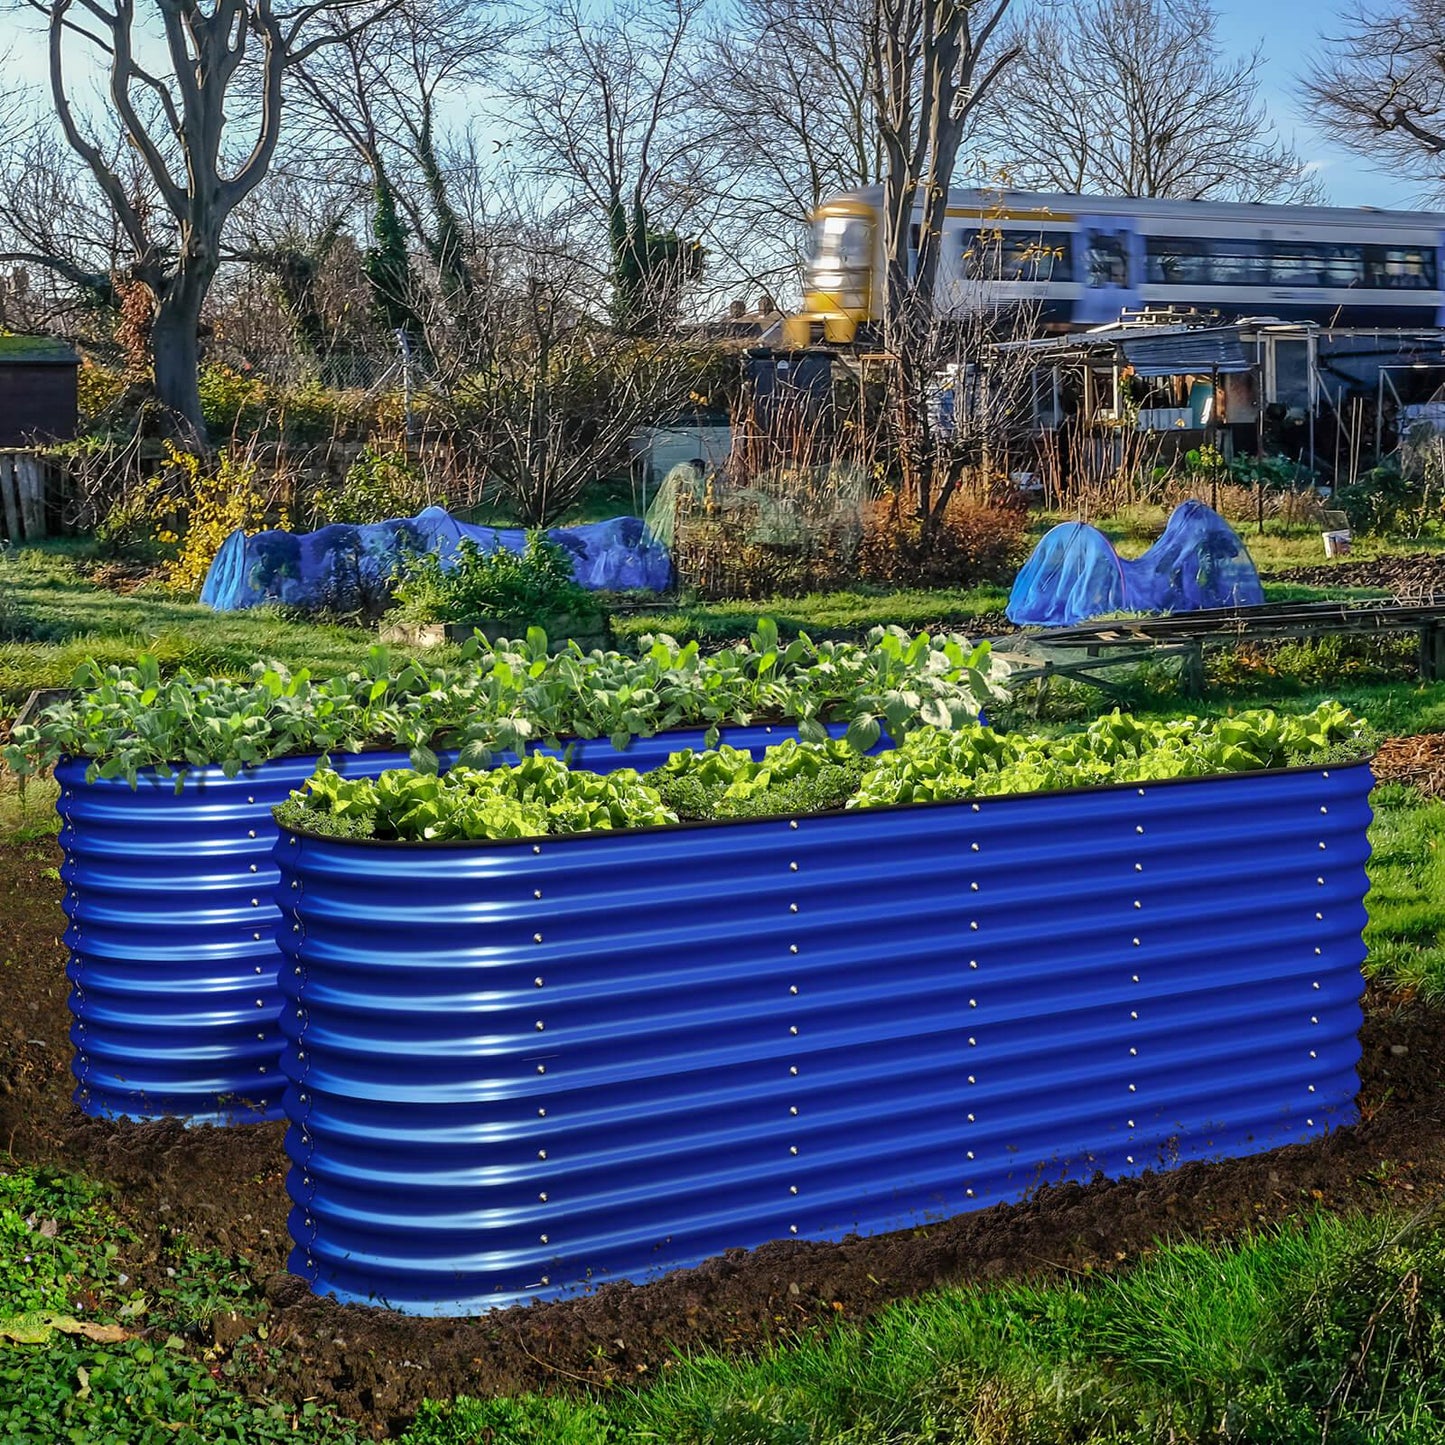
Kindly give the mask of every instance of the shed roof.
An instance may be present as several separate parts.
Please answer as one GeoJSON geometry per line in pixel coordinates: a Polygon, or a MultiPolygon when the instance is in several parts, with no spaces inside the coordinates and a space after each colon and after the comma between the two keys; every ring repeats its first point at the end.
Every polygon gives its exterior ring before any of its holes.
{"type": "Polygon", "coordinates": [[[55,336],[0,333],[0,365],[79,365],[80,357],[63,339],[55,336]]]}

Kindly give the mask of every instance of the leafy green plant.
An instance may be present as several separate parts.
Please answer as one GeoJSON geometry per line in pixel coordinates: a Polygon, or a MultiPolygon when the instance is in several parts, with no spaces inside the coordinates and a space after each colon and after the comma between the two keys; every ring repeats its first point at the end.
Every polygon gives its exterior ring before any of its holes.
{"type": "Polygon", "coordinates": [[[524,550],[518,553],[500,546],[488,551],[471,537],[460,540],[455,557],[445,561],[432,552],[406,563],[395,588],[399,619],[416,622],[470,622],[493,618],[517,618],[532,622],[559,615],[598,617],[602,612],[596,596],[576,582],[565,550],[539,530],[528,532],[524,550]]]}
{"type": "Polygon", "coordinates": [[[336,836],[405,841],[514,838],[666,824],[677,820],[656,791],[629,768],[605,775],[570,770],[563,760],[536,752],[515,766],[488,770],[457,768],[443,776],[402,769],[390,770],[373,779],[348,779],[322,768],[293,796],[274,810],[280,824],[336,836]],[[333,820],[342,826],[333,833],[333,820]]]}
{"type": "Polygon", "coordinates": [[[1365,724],[1341,704],[1326,701],[1309,714],[1291,715],[1259,710],[1217,719],[1146,720],[1115,711],[1093,721],[1084,730],[1053,737],[1004,734],[977,725],[950,731],[921,731],[910,736],[896,751],[879,755],[849,806],[863,807],[1054,790],[1081,786],[1202,776],[1363,757],[1373,740],[1365,724]]]}
{"type": "Polygon", "coordinates": [[[457,749],[462,766],[485,767],[499,754],[519,754],[535,742],[608,736],[619,748],[631,738],[683,727],[702,727],[714,743],[719,728],[759,721],[794,722],[806,740],[825,740],[827,722],[847,723],[850,744],[865,752],[886,732],[897,739],[918,725],[953,726],[976,717],[981,706],[1002,695],[1006,669],[995,663],[986,643],[874,628],[866,644],[814,643],[804,635],[783,646],[773,621],[763,618],[750,640],[706,656],[665,636],[647,638],[641,657],[572,647],[554,657],[540,628],[518,641],[468,642],[455,665],[430,668],[374,646],[360,670],[319,680],[274,663],[255,664],[247,679],[196,678],[184,670],[163,678],[157,659],[144,654],[134,667],[82,665],[72,682],[80,694],[44,710],[37,724],[16,728],[3,757],[23,777],[42,771],[64,756],[89,758],[89,777],[137,779],[143,767],[179,777],[190,766],[220,765],[229,775],[271,758],[376,746],[406,749],[418,769],[435,770],[437,748],[457,749]]]}
{"type": "Polygon", "coordinates": [[[726,746],[709,752],[683,751],[673,755],[663,766],[645,775],[643,781],[655,787],[665,804],[685,820],[736,817],[776,816],[788,813],[813,813],[842,808],[856,790],[865,770],[865,760],[843,739],[823,743],[803,743],[789,740],[766,749],[759,760],[746,750],[726,746]]]}

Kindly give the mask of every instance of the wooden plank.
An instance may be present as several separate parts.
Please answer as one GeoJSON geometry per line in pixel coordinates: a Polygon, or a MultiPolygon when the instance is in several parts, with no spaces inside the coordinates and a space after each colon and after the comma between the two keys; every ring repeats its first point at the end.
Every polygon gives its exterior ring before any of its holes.
{"type": "Polygon", "coordinates": [[[43,487],[43,474],[38,456],[32,454],[16,457],[15,464],[24,533],[27,541],[43,539],[47,533],[43,487]]]}
{"type": "Polygon", "coordinates": [[[0,452],[0,500],[3,504],[6,531],[9,542],[14,545],[22,541],[21,517],[14,465],[14,459],[11,454],[0,452]]]}

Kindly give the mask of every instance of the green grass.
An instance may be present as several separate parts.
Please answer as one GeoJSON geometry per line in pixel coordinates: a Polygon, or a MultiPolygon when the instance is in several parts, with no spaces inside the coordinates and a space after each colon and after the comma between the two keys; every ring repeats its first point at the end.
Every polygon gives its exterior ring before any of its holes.
{"type": "Polygon", "coordinates": [[[363,629],[293,620],[267,608],[225,614],[154,590],[122,596],[89,583],[62,549],[29,549],[0,556],[0,714],[19,705],[33,689],[67,686],[78,664],[90,658],[102,663],[133,663],[139,651],[153,652],[167,671],[185,667],[196,673],[244,674],[257,659],[274,659],[318,672],[345,671],[356,666],[377,637],[363,629]]]}
{"type": "Polygon", "coordinates": [[[634,639],[648,632],[666,632],[680,640],[697,639],[701,642],[720,642],[748,637],[761,617],[774,617],[784,637],[804,630],[817,638],[839,633],[857,637],[876,625],[896,625],[912,631],[943,624],[964,631],[980,631],[974,624],[981,618],[989,618],[986,631],[1001,631],[999,616],[1007,602],[1008,588],[985,586],[967,589],[907,590],[858,590],[810,594],[803,597],[687,604],[614,618],[613,631],[619,640],[634,639]]]}
{"type": "Polygon", "coordinates": [[[1259,1233],[1221,1251],[1190,1242],[1170,1245],[1121,1275],[1053,1284],[945,1290],[889,1308],[864,1327],[847,1325],[745,1364],[706,1355],[680,1361],[651,1390],[566,1401],[534,1396],[502,1401],[463,1400],[426,1409],[404,1438],[408,1444],[613,1445],[623,1441],[676,1445],[1047,1445],[1153,1445],[1203,1441],[1318,1442],[1328,1438],[1360,1445],[1445,1439],[1445,1238],[1429,1230],[1413,1236],[1385,1221],[1315,1216],[1294,1227],[1259,1233]]]}
{"type": "Polygon", "coordinates": [[[1370,917],[1364,934],[1368,950],[1366,974],[1391,988],[1409,991],[1435,1004],[1445,999],[1445,802],[1426,797],[1407,785],[1395,783],[1378,786],[1372,795],[1375,816],[1370,832],[1372,853],[1368,868],[1372,886],[1365,902],[1370,917]]]}

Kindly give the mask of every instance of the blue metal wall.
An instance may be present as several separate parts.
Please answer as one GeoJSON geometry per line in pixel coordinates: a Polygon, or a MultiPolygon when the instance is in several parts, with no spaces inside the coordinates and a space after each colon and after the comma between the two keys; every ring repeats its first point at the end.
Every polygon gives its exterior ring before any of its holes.
{"type": "Polygon", "coordinates": [[[1358,766],[959,804],[510,844],[357,845],[284,835],[281,844],[288,1137],[294,1269],[318,1291],[429,1315],[464,1313],[698,1262],[729,1247],[893,1229],[1019,1197],[1039,1181],[1121,1174],[1307,1140],[1354,1118],[1370,770],[1358,766]]]}
{"type": "MultiPolygon", "coordinates": [[[[272,761],[229,780],[219,768],[192,769],[177,795],[174,781],[143,772],[136,790],[123,780],[85,782],[85,760],[64,761],[57,769],[65,886],[77,1102],[89,1114],[137,1118],[178,1115],[199,1123],[281,1118],[277,975],[273,808],[315,771],[316,759],[308,756],[272,761]]],[[[703,747],[701,730],[636,740],[621,754],[605,739],[575,743],[574,760],[603,773],[621,766],[653,768],[679,747],[703,747]]],[[[408,763],[405,753],[333,754],[332,765],[349,776],[369,776],[408,763]]],[[[791,727],[727,729],[725,741],[755,748],[797,735],[791,727]]]]}

